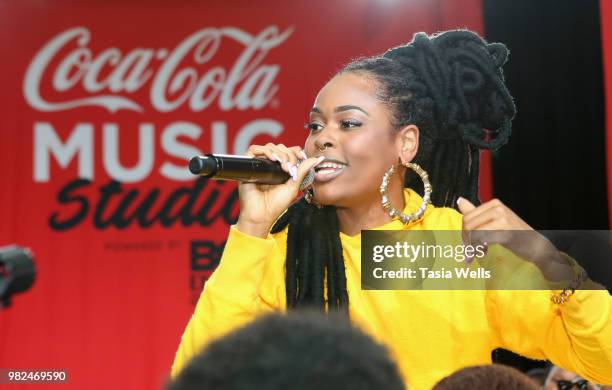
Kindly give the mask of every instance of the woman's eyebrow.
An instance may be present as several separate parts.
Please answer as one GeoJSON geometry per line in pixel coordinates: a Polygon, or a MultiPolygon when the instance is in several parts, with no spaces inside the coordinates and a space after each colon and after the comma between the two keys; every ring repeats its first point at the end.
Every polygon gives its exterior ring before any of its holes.
{"type": "Polygon", "coordinates": [[[343,111],[352,110],[358,110],[369,116],[369,115],[366,111],[361,108],[357,106],[351,105],[341,105],[343,106],[339,106],[334,109],[334,113],[338,113],[343,111]]]}
{"type": "MultiPolygon", "coordinates": [[[[369,116],[369,115],[366,111],[361,108],[357,106],[351,105],[341,105],[343,106],[339,106],[334,109],[334,113],[337,113],[353,109],[358,110],[369,116]]],[[[322,113],[322,112],[318,107],[314,107],[311,109],[311,113],[323,114],[322,113]]]]}

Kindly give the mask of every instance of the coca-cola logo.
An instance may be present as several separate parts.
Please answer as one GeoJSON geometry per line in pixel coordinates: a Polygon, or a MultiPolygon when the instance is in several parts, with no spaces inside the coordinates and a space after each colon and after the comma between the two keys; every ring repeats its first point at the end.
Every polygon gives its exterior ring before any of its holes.
{"type": "Polygon", "coordinates": [[[201,111],[215,103],[221,111],[232,110],[261,109],[273,99],[278,89],[275,79],[280,69],[279,65],[262,63],[268,52],[281,44],[291,35],[293,27],[281,32],[276,26],[268,26],[255,35],[235,27],[206,28],[189,35],[171,51],[165,48],[135,48],[125,53],[116,47],[110,47],[95,53],[87,46],[91,40],[91,33],[86,27],[75,27],[62,32],[46,43],[34,57],[27,69],[23,85],[23,93],[30,106],[39,111],[52,112],[88,106],[102,107],[113,113],[123,109],[144,113],[143,102],[136,101],[133,93],[147,86],[150,105],[157,111],[170,112],[184,106],[195,112],[201,111]],[[228,38],[243,45],[242,51],[231,67],[211,66],[210,62],[228,38]],[[43,81],[50,82],[50,87],[59,96],[69,91],[83,91],[84,97],[52,101],[43,96],[43,81]],[[65,53],[70,52],[62,58],[56,58],[60,52],[65,53]],[[187,59],[191,59],[193,66],[185,65],[187,59]]]}

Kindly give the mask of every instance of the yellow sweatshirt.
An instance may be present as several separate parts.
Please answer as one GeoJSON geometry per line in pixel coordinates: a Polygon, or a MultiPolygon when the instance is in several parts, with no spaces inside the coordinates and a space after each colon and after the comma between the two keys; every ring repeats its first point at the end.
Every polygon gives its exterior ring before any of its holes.
{"type": "MultiPolygon", "coordinates": [[[[550,302],[551,291],[482,290],[408,291],[397,290],[381,291],[361,291],[360,235],[348,236],[340,233],[345,262],[350,318],[354,324],[387,346],[397,361],[409,389],[429,389],[442,378],[463,367],[491,363],[491,350],[501,347],[534,359],[548,359],[560,366],[578,373],[595,383],[612,384],[612,297],[604,290],[578,290],[564,305],[558,306],[550,302]]],[[[246,323],[262,312],[286,309],[284,268],[287,230],[263,239],[247,235],[232,227],[218,268],[207,282],[183,336],[172,367],[173,376],[207,343],[246,323]]],[[[462,215],[453,209],[428,206],[422,219],[407,226],[394,220],[376,230],[461,230],[462,215]]],[[[417,209],[423,199],[416,193],[408,188],[405,192],[406,212],[417,209]]]]}

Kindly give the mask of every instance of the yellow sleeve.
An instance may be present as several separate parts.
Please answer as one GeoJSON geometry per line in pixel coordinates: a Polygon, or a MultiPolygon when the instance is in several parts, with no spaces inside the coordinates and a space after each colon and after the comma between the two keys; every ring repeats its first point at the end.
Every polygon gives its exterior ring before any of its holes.
{"type": "Polygon", "coordinates": [[[540,359],[547,359],[559,366],[577,373],[594,383],[603,384],[612,384],[612,298],[606,290],[577,290],[565,304],[559,306],[550,301],[550,296],[557,291],[545,290],[515,291],[507,290],[487,291],[487,310],[494,346],[501,347],[531,358],[540,359]]]}
{"type": "MultiPolygon", "coordinates": [[[[271,234],[265,239],[250,236],[241,232],[232,225],[220,263],[205,285],[192,316],[183,335],[171,369],[171,376],[175,377],[186,363],[209,342],[250,321],[259,313],[282,308],[285,302],[280,302],[280,294],[273,295],[268,294],[265,299],[259,294],[262,289],[271,290],[270,286],[263,286],[265,273],[273,258],[285,258],[284,247],[277,242],[284,237],[280,232],[276,239],[271,234]]],[[[273,290],[281,291],[279,286],[273,290]]]]}

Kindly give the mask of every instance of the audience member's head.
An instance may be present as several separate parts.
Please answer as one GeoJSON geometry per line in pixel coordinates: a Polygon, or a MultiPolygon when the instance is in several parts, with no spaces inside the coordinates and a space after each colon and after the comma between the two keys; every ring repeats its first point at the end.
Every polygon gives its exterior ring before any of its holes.
{"type": "Polygon", "coordinates": [[[539,368],[534,368],[526,372],[526,375],[535,382],[540,387],[544,386],[547,377],[550,370],[550,367],[537,367],[539,368]]]}
{"type": "Polygon", "coordinates": [[[552,366],[545,383],[544,389],[549,390],[600,390],[599,386],[584,379],[577,374],[557,366],[552,366]]]}
{"type": "Polygon", "coordinates": [[[516,369],[511,367],[498,364],[474,366],[462,369],[443,379],[434,386],[433,390],[459,390],[463,389],[478,390],[537,390],[538,387],[534,381],[516,369]]]}
{"type": "Polygon", "coordinates": [[[167,385],[167,390],[232,390],[253,389],[258,390],[303,389],[323,390],[327,389],[384,390],[405,389],[396,365],[385,348],[366,335],[351,326],[346,319],[314,313],[295,312],[285,315],[276,314],[264,316],[212,343],[192,359],[173,381],[167,385]]]}

